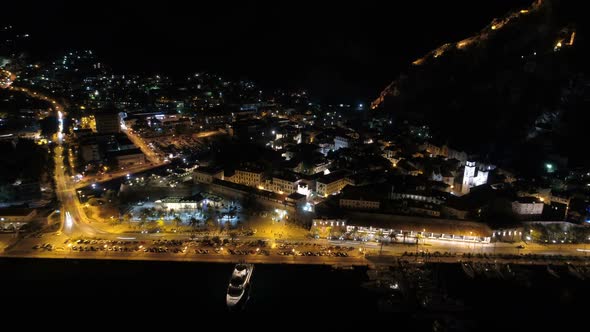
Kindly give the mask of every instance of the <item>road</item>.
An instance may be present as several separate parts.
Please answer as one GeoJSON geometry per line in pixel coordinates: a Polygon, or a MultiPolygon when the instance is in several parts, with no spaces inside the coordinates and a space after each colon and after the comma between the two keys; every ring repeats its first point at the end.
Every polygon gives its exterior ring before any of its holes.
{"type": "MultiPolygon", "coordinates": [[[[575,264],[585,264],[587,260],[586,252],[577,245],[570,245],[566,248],[560,248],[549,245],[528,245],[526,249],[516,251],[515,246],[502,243],[495,256],[490,253],[488,257],[478,255],[469,258],[463,257],[464,253],[474,253],[470,247],[457,247],[452,249],[448,255],[443,255],[445,247],[431,246],[428,252],[440,251],[441,255],[431,255],[427,257],[415,254],[414,246],[399,244],[384,246],[383,251],[377,243],[341,242],[318,240],[308,240],[308,242],[286,244],[282,247],[276,246],[265,247],[269,255],[257,254],[255,247],[243,245],[226,245],[221,250],[190,240],[186,235],[175,237],[183,240],[181,244],[166,244],[156,241],[151,235],[121,236],[108,233],[96,238],[109,238],[113,240],[98,240],[88,244],[76,244],[63,234],[59,236],[49,234],[40,238],[28,238],[23,240],[3,256],[15,257],[46,258],[89,259],[140,260],[234,263],[242,260],[253,263],[282,264],[312,264],[345,266],[360,265],[390,264],[401,258],[413,262],[430,262],[453,263],[466,260],[519,264],[563,264],[570,261],[575,264]],[[33,249],[34,245],[40,245],[45,243],[52,243],[55,250],[33,249]],[[231,255],[227,249],[251,251],[249,255],[231,255]],[[146,252],[142,249],[150,248],[167,247],[168,252],[146,252]],[[345,252],[349,257],[339,257],[325,253],[345,252]],[[305,256],[300,254],[308,251],[319,253],[324,255],[305,256]],[[128,248],[124,251],[114,251],[110,249],[116,246],[128,248]],[[184,252],[174,253],[173,248],[186,248],[184,252]],[[565,259],[556,256],[557,254],[573,256],[565,259]],[[197,252],[199,249],[209,249],[207,254],[197,252]],[[548,255],[535,258],[526,254],[548,255]],[[74,246],[85,247],[86,251],[81,251],[74,246]],[[92,245],[92,251],[88,250],[92,245]]],[[[74,224],[74,228],[79,227],[81,232],[93,232],[82,225],[74,224]]],[[[252,241],[252,238],[244,238],[237,244],[252,241]]],[[[166,236],[170,240],[172,236],[166,236]]]]}
{"type": "Polygon", "coordinates": [[[139,147],[149,161],[151,163],[160,165],[165,163],[160,159],[157,153],[155,153],[153,149],[146,144],[145,141],[130,128],[124,130],[130,140],[138,147],[139,147]]]}
{"type": "Polygon", "coordinates": [[[70,185],[70,179],[65,173],[63,163],[63,158],[62,154],[63,148],[61,144],[58,144],[55,148],[55,164],[56,168],[55,172],[56,192],[57,197],[62,206],[60,210],[62,223],[61,224],[60,231],[69,236],[79,235],[94,236],[105,233],[104,231],[98,230],[83,222],[82,221],[86,219],[76,196],[75,189],[74,187],[70,185]]]}
{"type": "Polygon", "coordinates": [[[75,188],[78,189],[89,185],[93,183],[100,183],[127,176],[129,174],[140,173],[164,165],[164,163],[156,164],[148,163],[146,164],[133,166],[120,170],[101,175],[86,176],[81,180],[74,184],[75,188]]]}

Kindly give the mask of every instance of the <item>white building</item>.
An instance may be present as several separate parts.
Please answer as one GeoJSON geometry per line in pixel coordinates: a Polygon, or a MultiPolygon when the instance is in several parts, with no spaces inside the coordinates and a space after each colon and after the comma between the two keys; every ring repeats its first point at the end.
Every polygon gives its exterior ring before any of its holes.
{"type": "Polygon", "coordinates": [[[298,181],[295,177],[291,176],[273,176],[273,179],[267,179],[264,183],[262,189],[274,192],[280,194],[290,195],[298,190],[298,181]]]}
{"type": "Polygon", "coordinates": [[[297,193],[304,195],[309,198],[311,191],[308,185],[309,184],[301,183],[302,182],[298,183],[297,193]]]}
{"type": "Polygon", "coordinates": [[[521,197],[516,201],[512,202],[512,208],[513,212],[519,216],[525,217],[529,216],[542,215],[543,211],[544,204],[534,197],[521,197]]]}
{"type": "Polygon", "coordinates": [[[164,209],[177,211],[182,210],[195,210],[201,204],[201,200],[189,198],[173,197],[168,197],[161,200],[154,201],[156,205],[164,209]]]}
{"type": "Polygon", "coordinates": [[[340,136],[336,136],[334,139],[334,150],[336,151],[342,148],[348,148],[350,145],[350,139],[347,137],[340,136]]]}
{"type": "Polygon", "coordinates": [[[463,195],[469,193],[470,189],[474,187],[482,185],[487,183],[489,173],[487,169],[483,170],[484,169],[476,169],[476,162],[467,161],[464,170],[462,185],[461,190],[463,195]]]}

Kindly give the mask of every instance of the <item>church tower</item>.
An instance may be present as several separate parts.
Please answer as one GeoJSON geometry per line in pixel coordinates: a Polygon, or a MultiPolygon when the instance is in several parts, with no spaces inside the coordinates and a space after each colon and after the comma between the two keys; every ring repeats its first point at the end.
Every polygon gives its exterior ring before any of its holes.
{"type": "Polygon", "coordinates": [[[463,181],[461,189],[462,193],[465,194],[469,193],[469,190],[473,183],[473,179],[475,175],[475,162],[467,161],[464,170],[463,181]]]}

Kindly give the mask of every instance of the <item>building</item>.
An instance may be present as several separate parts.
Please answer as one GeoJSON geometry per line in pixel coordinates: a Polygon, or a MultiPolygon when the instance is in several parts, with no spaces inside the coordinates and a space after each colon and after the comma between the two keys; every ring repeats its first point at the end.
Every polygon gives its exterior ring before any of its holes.
{"type": "Polygon", "coordinates": [[[448,159],[454,159],[458,160],[462,163],[465,163],[467,160],[467,155],[466,153],[462,151],[457,151],[449,148],[447,149],[448,159]]]}
{"type": "Polygon", "coordinates": [[[191,197],[167,197],[160,200],[155,201],[156,206],[163,208],[163,209],[179,211],[180,210],[194,210],[201,206],[204,199],[201,195],[196,195],[191,197]]]}
{"type": "Polygon", "coordinates": [[[361,187],[347,186],[343,191],[343,193],[339,200],[339,204],[341,208],[349,209],[362,210],[378,210],[381,206],[381,202],[375,186],[368,185],[361,187]]]}
{"type": "Polygon", "coordinates": [[[348,184],[346,180],[346,175],[342,172],[335,172],[323,176],[316,181],[316,193],[320,196],[327,197],[328,195],[337,194],[348,184]]]}
{"type": "Polygon", "coordinates": [[[550,202],[553,203],[558,203],[563,204],[569,207],[570,201],[570,197],[563,193],[551,193],[550,198],[550,202]]]}
{"type": "Polygon", "coordinates": [[[231,178],[231,182],[248,186],[254,187],[258,187],[262,185],[263,179],[263,171],[258,169],[250,168],[239,168],[241,169],[236,169],[235,174],[231,178]]]}
{"type": "Polygon", "coordinates": [[[395,168],[400,160],[399,156],[398,158],[397,156],[400,151],[400,149],[393,146],[388,146],[383,149],[383,151],[382,156],[390,161],[395,168]]]}
{"type": "Polygon", "coordinates": [[[359,238],[365,240],[373,240],[380,237],[385,241],[389,241],[405,243],[416,243],[417,239],[425,237],[442,241],[446,241],[461,242],[465,241],[472,242],[490,242],[492,231],[486,224],[477,222],[453,220],[420,216],[413,216],[384,214],[372,212],[362,212],[351,212],[347,214],[346,230],[347,234],[344,238],[359,238]]]}
{"type": "Polygon", "coordinates": [[[41,182],[30,179],[18,179],[10,185],[10,189],[6,193],[12,194],[12,199],[18,202],[33,201],[42,198],[41,187],[41,182]]]}
{"type": "Polygon", "coordinates": [[[432,217],[441,217],[441,209],[440,205],[429,203],[417,201],[407,201],[407,207],[410,214],[416,215],[420,215],[432,217]]]}
{"type": "Polygon", "coordinates": [[[468,218],[469,212],[468,210],[460,206],[450,205],[451,204],[446,204],[441,206],[441,212],[445,217],[450,218],[455,218],[460,220],[464,220],[468,218]]]}
{"type": "Polygon", "coordinates": [[[145,163],[145,157],[143,153],[142,153],[140,149],[136,148],[137,149],[122,150],[108,151],[108,157],[116,162],[119,167],[123,167],[127,166],[138,165],[145,163]]]}
{"type": "Polygon", "coordinates": [[[427,152],[429,157],[435,157],[439,156],[446,157],[448,156],[448,148],[445,144],[441,147],[440,147],[430,142],[426,142],[419,146],[419,150],[427,152]]]}
{"type": "Polygon", "coordinates": [[[451,172],[447,171],[443,171],[442,174],[442,182],[446,184],[451,188],[449,189],[454,189],[454,182],[455,178],[453,174],[451,172]]]}
{"type": "Polygon", "coordinates": [[[347,209],[370,210],[378,210],[380,207],[380,200],[365,199],[361,197],[357,198],[340,198],[340,207],[347,209]]]}
{"type": "Polygon", "coordinates": [[[338,237],[346,232],[346,220],[342,219],[328,218],[315,218],[312,220],[312,224],[310,232],[317,237],[322,238],[338,237]]]}
{"type": "Polygon", "coordinates": [[[116,144],[116,149],[119,150],[127,150],[137,148],[137,147],[126,135],[122,134],[116,136],[115,138],[116,144]]]}
{"type": "Polygon", "coordinates": [[[9,231],[18,230],[24,225],[32,221],[37,215],[37,210],[29,208],[0,208],[0,230],[9,231]]]}
{"type": "Polygon", "coordinates": [[[224,180],[224,172],[223,168],[201,167],[194,169],[193,176],[193,181],[196,183],[212,183],[214,179],[219,179],[224,180]]]}
{"type": "Polygon", "coordinates": [[[100,147],[98,143],[94,141],[90,141],[90,142],[80,145],[80,150],[81,156],[84,161],[88,163],[89,162],[98,161],[102,159],[102,156],[100,147]]]}
{"type": "Polygon", "coordinates": [[[297,186],[297,193],[301,194],[307,197],[311,196],[311,192],[309,184],[301,182],[299,182],[297,186]]]}
{"type": "Polygon", "coordinates": [[[263,189],[271,191],[276,193],[288,195],[298,191],[298,179],[294,175],[288,174],[284,174],[280,175],[276,175],[271,178],[273,179],[266,180],[263,186],[263,189]]]}
{"type": "Polygon", "coordinates": [[[334,141],[334,150],[336,150],[336,151],[342,148],[346,148],[350,147],[350,140],[348,137],[340,136],[335,136],[334,141]]]}
{"type": "Polygon", "coordinates": [[[512,211],[518,216],[522,218],[527,218],[531,217],[540,216],[543,212],[544,204],[534,197],[519,197],[517,200],[512,202],[512,211]]]}
{"type": "Polygon", "coordinates": [[[98,112],[94,115],[96,123],[96,129],[99,134],[106,133],[108,134],[113,133],[117,133],[121,131],[121,118],[119,113],[115,112],[98,112]]]}
{"type": "Polygon", "coordinates": [[[393,191],[389,193],[389,199],[394,200],[405,200],[420,201],[426,203],[442,204],[446,201],[444,199],[445,195],[441,192],[432,190],[433,191],[413,190],[408,190],[403,192],[395,192],[393,191]]]}
{"type": "Polygon", "coordinates": [[[488,170],[478,169],[476,167],[476,162],[467,161],[465,166],[464,171],[461,188],[461,193],[465,194],[469,193],[470,189],[474,187],[482,185],[487,183],[488,175],[488,170]]]}

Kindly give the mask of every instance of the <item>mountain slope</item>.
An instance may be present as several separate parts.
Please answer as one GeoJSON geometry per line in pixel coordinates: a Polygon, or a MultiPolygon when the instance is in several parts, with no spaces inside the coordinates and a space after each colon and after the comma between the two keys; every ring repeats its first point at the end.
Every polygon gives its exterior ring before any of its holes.
{"type": "Polygon", "coordinates": [[[516,164],[523,158],[535,168],[536,159],[554,158],[556,153],[570,158],[570,165],[586,161],[573,144],[583,138],[584,124],[590,119],[584,110],[590,101],[587,73],[584,16],[583,6],[573,1],[539,1],[534,2],[529,8],[518,10],[492,22],[481,30],[478,35],[456,42],[445,44],[413,62],[409,69],[383,90],[371,106],[376,113],[387,112],[399,119],[409,119],[428,123],[433,129],[435,135],[455,146],[508,163],[516,164]]]}

